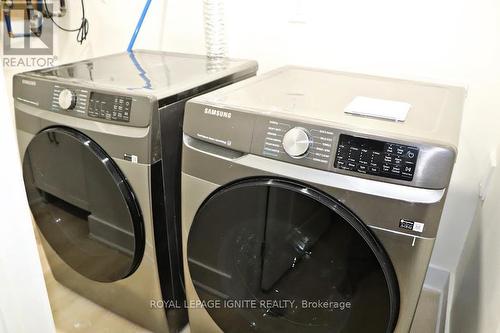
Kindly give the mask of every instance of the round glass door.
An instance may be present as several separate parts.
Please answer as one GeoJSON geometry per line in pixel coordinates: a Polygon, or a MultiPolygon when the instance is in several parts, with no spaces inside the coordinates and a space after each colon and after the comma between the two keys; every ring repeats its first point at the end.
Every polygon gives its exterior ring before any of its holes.
{"type": "Polygon", "coordinates": [[[47,242],[63,261],[79,273],[94,281],[111,282],[127,277],[137,268],[144,251],[144,229],[142,217],[132,189],[114,161],[92,140],[80,132],[66,128],[55,127],[44,130],[36,135],[28,145],[23,162],[23,174],[29,204],[36,223],[47,242]]]}
{"type": "Polygon", "coordinates": [[[195,217],[189,233],[187,251],[190,274],[201,303],[224,332],[312,332],[316,333],[355,332],[392,332],[395,326],[399,310],[399,291],[393,267],[381,244],[370,231],[357,217],[341,204],[323,193],[288,180],[259,178],[239,181],[216,191],[201,205],[195,217]]]}

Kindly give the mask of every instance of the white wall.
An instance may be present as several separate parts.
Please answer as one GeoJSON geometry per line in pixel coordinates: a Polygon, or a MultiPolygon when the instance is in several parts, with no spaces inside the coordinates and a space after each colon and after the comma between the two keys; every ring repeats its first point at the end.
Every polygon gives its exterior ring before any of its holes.
{"type": "MultiPolygon", "coordinates": [[[[459,333],[464,332],[500,332],[500,319],[498,315],[500,307],[500,244],[497,230],[500,223],[500,170],[497,166],[491,180],[492,185],[482,206],[478,211],[467,239],[457,270],[457,275],[455,293],[451,315],[451,324],[450,331],[459,333]]],[[[500,145],[496,157],[496,164],[500,166],[500,145]]],[[[500,140],[500,133],[498,134],[500,140]]]]}
{"type": "MultiPolygon", "coordinates": [[[[357,0],[345,1],[319,0],[285,0],[263,1],[226,0],[226,15],[229,56],[257,59],[263,71],[285,64],[294,64],[354,71],[464,83],[469,87],[458,158],[432,260],[433,265],[449,270],[453,273],[457,267],[468,232],[474,217],[482,212],[477,198],[478,184],[487,167],[488,155],[499,143],[498,132],[500,101],[500,2],[493,0],[422,0],[418,1],[396,0],[357,0]]],[[[76,46],[74,35],[60,34],[59,61],[67,61],[125,50],[144,1],[125,2],[117,0],[85,0],[91,31],[83,46],[76,46]]],[[[200,53],[204,52],[202,0],[154,0],[136,47],[200,53]]],[[[60,22],[74,25],[80,18],[79,0],[69,0],[70,14],[60,22]]],[[[500,236],[499,228],[487,228],[486,233],[493,239],[500,236]]],[[[487,252],[481,252],[481,261],[488,262],[496,258],[487,252]]],[[[461,282],[467,270],[462,263],[456,279],[461,282]]],[[[489,279],[500,280],[498,272],[488,271],[489,279]]]]}
{"type": "MultiPolygon", "coordinates": [[[[30,215],[23,185],[15,131],[9,108],[4,80],[0,80],[0,146],[2,153],[2,162],[0,166],[0,211],[2,212],[0,222],[0,332],[17,332],[22,333],[41,332],[46,333],[55,332],[40,263],[36,246],[30,215]]],[[[0,74],[3,75],[3,71],[0,67],[0,74]]]]}
{"type": "MultiPolygon", "coordinates": [[[[145,1],[96,0],[85,0],[85,7],[86,16],[89,21],[90,30],[86,40],[82,45],[76,44],[76,34],[58,32],[58,41],[56,47],[59,63],[73,61],[103,55],[125,51],[129,43],[131,37],[143,8],[145,1]]],[[[167,1],[153,0],[139,36],[136,41],[135,48],[160,49],[165,20],[164,20],[167,1]]],[[[64,27],[77,27],[81,17],[81,9],[80,0],[69,0],[68,5],[68,12],[65,17],[57,19],[64,27]]]]}

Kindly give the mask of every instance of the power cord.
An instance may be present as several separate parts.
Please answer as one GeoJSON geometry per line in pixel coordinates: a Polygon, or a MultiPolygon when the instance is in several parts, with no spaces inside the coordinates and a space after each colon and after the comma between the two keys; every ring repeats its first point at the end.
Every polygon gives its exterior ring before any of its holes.
{"type": "Polygon", "coordinates": [[[55,21],[53,17],[54,15],[50,11],[47,4],[46,0],[43,0],[43,3],[48,16],[54,24],[57,27],[63,31],[70,32],[78,32],[77,35],[77,42],[81,44],[82,44],[84,40],[86,40],[88,33],[89,27],[89,23],[86,17],[85,16],[85,11],[84,0],[81,0],[82,12],[82,16],[81,23],[79,27],[75,29],[71,29],[65,28],[61,26],[55,21]]]}

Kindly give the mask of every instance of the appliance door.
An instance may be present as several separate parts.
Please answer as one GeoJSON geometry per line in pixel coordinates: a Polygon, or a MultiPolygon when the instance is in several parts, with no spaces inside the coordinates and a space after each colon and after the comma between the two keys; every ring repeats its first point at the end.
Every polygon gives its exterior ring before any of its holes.
{"type": "Polygon", "coordinates": [[[393,267],[381,244],[365,225],[342,204],[324,193],[294,181],[275,178],[249,178],[232,183],[217,190],[208,197],[197,211],[188,235],[187,254],[190,274],[201,303],[192,306],[203,305],[217,325],[226,333],[237,332],[392,332],[396,324],[399,307],[399,290],[393,267]]]}
{"type": "Polygon", "coordinates": [[[75,130],[63,127],[52,127],[39,132],[28,145],[23,162],[23,172],[28,201],[36,223],[45,239],[64,262],[77,272],[92,280],[102,282],[113,282],[124,278],[133,273],[142,259],[145,244],[144,227],[139,205],[131,188],[124,176],[112,159],[98,144],[85,135],[75,130]]]}

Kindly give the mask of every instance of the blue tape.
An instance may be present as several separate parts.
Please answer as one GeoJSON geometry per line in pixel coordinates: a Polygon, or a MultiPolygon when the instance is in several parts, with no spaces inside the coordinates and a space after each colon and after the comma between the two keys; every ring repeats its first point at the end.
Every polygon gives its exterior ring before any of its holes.
{"type": "Polygon", "coordinates": [[[138,34],[139,33],[144,20],[150,6],[151,2],[151,0],[147,0],[143,10],[140,17],[133,34],[128,46],[127,49],[128,52],[132,51],[136,39],[138,34]]]}

